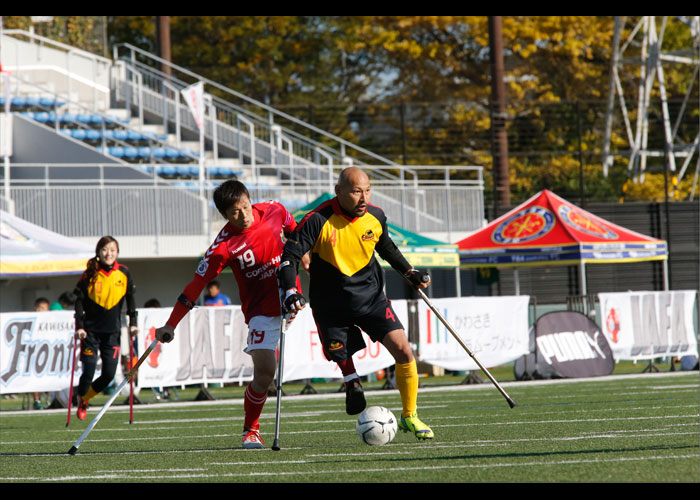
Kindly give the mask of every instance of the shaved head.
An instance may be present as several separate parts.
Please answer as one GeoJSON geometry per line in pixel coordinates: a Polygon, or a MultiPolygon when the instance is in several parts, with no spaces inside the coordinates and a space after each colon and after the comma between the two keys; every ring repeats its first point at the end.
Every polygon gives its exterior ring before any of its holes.
{"type": "Polygon", "coordinates": [[[358,167],[349,167],[342,170],[339,175],[337,184],[342,187],[346,187],[358,183],[364,183],[369,184],[369,180],[368,177],[364,171],[358,167]]]}
{"type": "Polygon", "coordinates": [[[357,167],[348,167],[341,171],[335,189],[336,194],[341,208],[349,215],[356,217],[361,217],[365,212],[370,199],[370,182],[366,173],[361,169],[357,167]]]}

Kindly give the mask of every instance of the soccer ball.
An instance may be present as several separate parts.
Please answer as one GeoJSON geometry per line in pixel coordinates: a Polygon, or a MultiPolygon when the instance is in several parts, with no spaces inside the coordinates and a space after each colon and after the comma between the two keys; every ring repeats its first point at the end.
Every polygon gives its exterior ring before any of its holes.
{"type": "Polygon", "coordinates": [[[366,444],[374,446],[381,446],[387,444],[392,441],[397,431],[397,421],[392,412],[386,408],[377,406],[373,406],[365,409],[359,416],[356,423],[356,429],[359,436],[366,444]]]}

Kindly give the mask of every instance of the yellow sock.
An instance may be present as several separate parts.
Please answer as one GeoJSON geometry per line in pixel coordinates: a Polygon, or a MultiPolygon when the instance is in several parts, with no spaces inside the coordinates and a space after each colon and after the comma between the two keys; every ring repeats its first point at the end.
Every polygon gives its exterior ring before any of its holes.
{"type": "Polygon", "coordinates": [[[418,380],[417,366],[414,358],[411,362],[403,364],[396,363],[395,368],[396,384],[401,396],[403,409],[402,413],[402,417],[407,417],[416,412],[417,408],[418,380]]]}
{"type": "Polygon", "coordinates": [[[98,394],[91,386],[88,391],[86,395],[82,397],[83,403],[87,403],[98,394]]]}

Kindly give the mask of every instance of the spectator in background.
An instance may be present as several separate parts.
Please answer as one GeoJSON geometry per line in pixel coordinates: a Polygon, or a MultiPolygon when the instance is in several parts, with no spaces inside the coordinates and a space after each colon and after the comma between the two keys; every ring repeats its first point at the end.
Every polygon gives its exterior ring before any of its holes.
{"type": "Polygon", "coordinates": [[[58,298],[58,300],[50,305],[49,310],[73,310],[76,299],[76,295],[70,292],[63,292],[58,298]]]}
{"type": "Polygon", "coordinates": [[[75,320],[76,335],[81,339],[80,361],[83,365],[83,370],[78,387],[78,404],[77,415],[80,420],[86,419],[88,403],[91,399],[108,387],[115,375],[119,358],[122,308],[125,301],[129,320],[129,333],[133,338],[138,332],[134,292],[134,284],[129,268],[117,262],[119,250],[118,242],[112,236],[103,236],[97,243],[95,257],[88,260],[86,269],[76,285],[75,320]],[[102,362],[101,375],[93,381],[99,353],[102,362]]]}
{"type": "Polygon", "coordinates": [[[231,305],[231,302],[228,296],[220,292],[220,286],[219,282],[214,280],[207,284],[207,289],[208,293],[204,298],[204,306],[224,306],[231,305]]]}
{"type": "MultiPolygon", "coordinates": [[[[44,297],[40,297],[35,300],[34,307],[34,312],[42,312],[49,311],[49,301],[44,297]]],[[[39,392],[32,393],[33,399],[33,409],[42,409],[41,396],[39,392]]]]}
{"type": "Polygon", "coordinates": [[[34,311],[36,312],[40,312],[49,311],[50,307],[50,304],[47,298],[43,297],[42,297],[35,299],[34,307],[34,311]]]}
{"type": "Polygon", "coordinates": [[[151,298],[144,303],[144,307],[147,308],[161,308],[161,305],[157,298],[151,298]]]}

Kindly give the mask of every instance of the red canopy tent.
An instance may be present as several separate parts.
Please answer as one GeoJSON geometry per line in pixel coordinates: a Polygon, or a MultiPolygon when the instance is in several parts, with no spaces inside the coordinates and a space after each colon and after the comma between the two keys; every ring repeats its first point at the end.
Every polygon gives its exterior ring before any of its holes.
{"type": "Polygon", "coordinates": [[[664,288],[668,289],[667,267],[668,251],[666,241],[643,235],[614,224],[592,214],[572,204],[548,190],[543,190],[522,204],[457,243],[460,255],[460,267],[515,267],[516,293],[520,293],[517,272],[518,266],[553,265],[579,265],[582,285],[581,295],[586,295],[585,264],[590,263],[613,263],[663,260],[664,288]]]}

